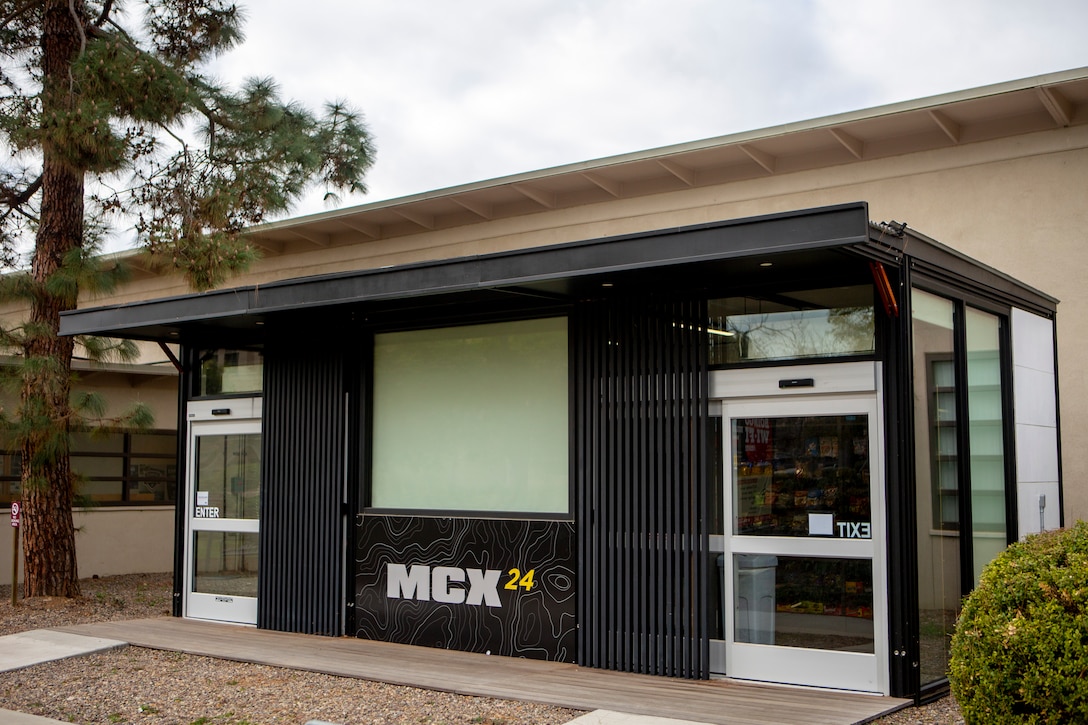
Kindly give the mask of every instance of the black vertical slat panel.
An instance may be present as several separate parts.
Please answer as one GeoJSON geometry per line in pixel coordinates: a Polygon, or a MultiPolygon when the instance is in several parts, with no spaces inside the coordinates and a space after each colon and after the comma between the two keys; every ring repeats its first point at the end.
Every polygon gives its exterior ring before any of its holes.
{"type": "Polygon", "coordinates": [[[263,407],[261,526],[260,535],[260,575],[258,585],[258,627],[267,629],[314,634],[338,635],[343,631],[341,591],[343,572],[342,512],[344,481],[345,442],[344,356],[317,344],[281,348],[271,347],[265,350],[265,389],[263,407]]]}
{"type": "Polygon", "coordinates": [[[914,663],[919,662],[918,555],[914,533],[917,529],[917,496],[914,419],[913,335],[910,298],[912,288],[909,265],[904,263],[898,269],[884,264],[899,292],[899,316],[882,315],[878,319],[883,364],[885,448],[885,519],[888,547],[887,557],[890,652],[901,654],[889,658],[891,694],[898,697],[916,697],[920,691],[920,671],[914,663]]]}
{"type": "Polygon", "coordinates": [[[588,463],[576,471],[581,561],[579,579],[581,637],[579,655],[581,664],[618,670],[692,678],[708,678],[708,637],[703,562],[707,554],[705,437],[708,379],[704,333],[705,305],[700,301],[625,300],[584,302],[575,313],[575,426],[575,459],[588,463]]]}

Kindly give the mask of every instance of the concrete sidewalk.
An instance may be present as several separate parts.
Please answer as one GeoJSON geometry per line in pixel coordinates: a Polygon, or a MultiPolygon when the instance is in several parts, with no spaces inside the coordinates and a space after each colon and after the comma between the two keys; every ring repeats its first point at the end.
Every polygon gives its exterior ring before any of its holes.
{"type": "Polygon", "coordinates": [[[50,661],[89,654],[128,646],[127,642],[119,640],[47,630],[33,630],[0,637],[0,672],[15,670],[50,661]]]}
{"type": "MultiPolygon", "coordinates": [[[[84,655],[128,646],[127,642],[99,637],[73,634],[48,630],[34,630],[0,637],[0,672],[12,671],[55,660],[84,655]]],[[[8,710],[0,710],[0,721],[6,725],[50,725],[61,721],[8,710]]]]}

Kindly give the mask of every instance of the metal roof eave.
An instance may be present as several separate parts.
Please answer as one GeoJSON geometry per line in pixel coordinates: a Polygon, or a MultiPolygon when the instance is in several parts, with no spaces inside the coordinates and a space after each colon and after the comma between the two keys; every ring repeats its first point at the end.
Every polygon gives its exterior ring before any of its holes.
{"type": "Polygon", "coordinates": [[[61,335],[95,334],[165,342],[178,341],[183,330],[201,328],[201,335],[255,327],[269,315],[314,311],[347,305],[454,296],[600,278],[631,272],[677,269],[696,264],[840,248],[864,252],[898,265],[909,259],[911,265],[960,289],[1007,304],[1011,299],[1032,312],[1052,316],[1057,300],[910,229],[896,236],[870,224],[866,202],[839,205],[490,254],[290,279],[262,285],[64,312],[61,317],[61,335]]]}
{"type": "Polygon", "coordinates": [[[291,279],[263,285],[68,311],[61,315],[61,335],[97,334],[167,342],[176,340],[182,327],[197,325],[229,327],[240,320],[289,311],[325,308],[338,305],[462,293],[477,290],[494,290],[549,281],[558,281],[637,270],[649,270],[701,262],[854,245],[868,240],[868,207],[863,201],[847,204],[506,252],[397,266],[291,279]]]}

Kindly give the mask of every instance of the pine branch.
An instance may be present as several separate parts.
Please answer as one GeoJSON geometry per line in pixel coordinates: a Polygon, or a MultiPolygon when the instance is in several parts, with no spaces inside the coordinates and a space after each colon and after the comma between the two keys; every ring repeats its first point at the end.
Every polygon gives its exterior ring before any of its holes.
{"type": "Polygon", "coordinates": [[[112,10],[113,0],[106,0],[99,16],[94,22],[94,26],[97,28],[101,28],[110,18],[109,17],[112,10]]]}
{"type": "Polygon", "coordinates": [[[40,189],[42,184],[42,176],[40,175],[20,192],[16,192],[15,187],[5,188],[1,187],[0,202],[13,210],[28,202],[40,189]]]}
{"type": "Polygon", "coordinates": [[[25,13],[37,6],[42,4],[41,0],[27,0],[22,5],[17,7],[10,13],[2,19],[0,19],[0,30],[6,29],[9,23],[17,19],[25,13]]]}

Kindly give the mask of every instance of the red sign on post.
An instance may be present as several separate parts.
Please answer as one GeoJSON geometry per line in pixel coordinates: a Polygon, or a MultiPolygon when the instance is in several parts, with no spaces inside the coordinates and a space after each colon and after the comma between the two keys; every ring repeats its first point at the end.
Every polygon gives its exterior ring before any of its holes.
{"type": "Polygon", "coordinates": [[[21,507],[19,502],[12,502],[11,507],[11,526],[18,528],[20,525],[21,507]]]}

